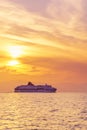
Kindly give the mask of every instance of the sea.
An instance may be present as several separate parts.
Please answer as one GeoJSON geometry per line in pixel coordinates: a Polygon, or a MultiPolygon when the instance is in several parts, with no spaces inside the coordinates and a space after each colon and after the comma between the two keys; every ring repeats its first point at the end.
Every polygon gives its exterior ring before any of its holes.
{"type": "Polygon", "coordinates": [[[62,93],[58,92],[60,93],[0,93],[0,130],[87,130],[87,93],[62,93]]]}

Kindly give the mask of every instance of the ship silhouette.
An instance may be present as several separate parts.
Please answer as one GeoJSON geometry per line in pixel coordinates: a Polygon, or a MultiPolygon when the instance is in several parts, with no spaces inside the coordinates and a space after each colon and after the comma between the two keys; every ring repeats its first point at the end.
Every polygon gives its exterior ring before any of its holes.
{"type": "Polygon", "coordinates": [[[44,84],[46,85],[35,85],[31,82],[27,82],[29,83],[26,85],[21,85],[16,87],[14,91],[17,92],[50,92],[48,93],[56,92],[57,89],[53,87],[50,85],[44,84]]]}

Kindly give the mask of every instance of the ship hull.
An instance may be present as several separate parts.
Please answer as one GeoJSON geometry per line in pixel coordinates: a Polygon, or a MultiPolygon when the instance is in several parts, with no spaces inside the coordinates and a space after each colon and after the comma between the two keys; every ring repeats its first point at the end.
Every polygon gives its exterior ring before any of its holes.
{"type": "Polygon", "coordinates": [[[44,93],[55,93],[56,91],[57,90],[51,91],[45,91],[41,90],[43,91],[39,90],[41,91],[28,90],[15,90],[16,93],[21,93],[19,92],[24,93],[41,93],[39,92],[44,93]]]}

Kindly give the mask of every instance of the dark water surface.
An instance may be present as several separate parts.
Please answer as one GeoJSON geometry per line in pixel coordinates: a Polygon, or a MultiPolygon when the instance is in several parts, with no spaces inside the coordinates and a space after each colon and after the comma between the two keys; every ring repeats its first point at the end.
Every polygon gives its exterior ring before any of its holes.
{"type": "Polygon", "coordinates": [[[87,130],[87,93],[0,93],[0,130],[87,130]]]}

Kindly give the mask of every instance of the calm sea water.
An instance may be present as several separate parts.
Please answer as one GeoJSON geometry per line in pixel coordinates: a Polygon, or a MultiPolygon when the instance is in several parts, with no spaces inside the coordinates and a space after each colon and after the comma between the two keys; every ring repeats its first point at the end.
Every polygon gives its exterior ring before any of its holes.
{"type": "Polygon", "coordinates": [[[87,130],[87,93],[1,93],[0,96],[0,130],[87,130]]]}

